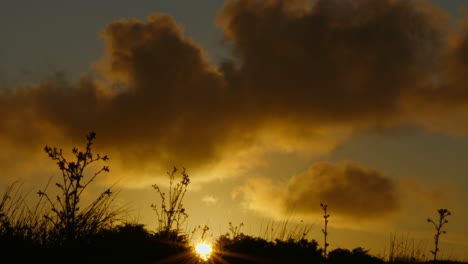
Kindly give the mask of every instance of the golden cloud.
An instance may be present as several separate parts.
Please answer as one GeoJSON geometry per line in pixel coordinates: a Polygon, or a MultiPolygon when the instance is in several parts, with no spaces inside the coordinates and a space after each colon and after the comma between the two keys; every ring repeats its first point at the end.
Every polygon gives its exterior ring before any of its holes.
{"type": "Polygon", "coordinates": [[[240,197],[243,204],[246,208],[268,214],[276,218],[283,218],[292,214],[296,217],[318,216],[322,210],[320,203],[327,204],[334,215],[346,219],[373,220],[384,218],[398,211],[400,207],[400,203],[396,186],[394,182],[377,170],[366,168],[355,163],[347,162],[335,163],[321,162],[312,165],[304,172],[290,178],[287,183],[273,183],[271,179],[257,178],[250,179],[235,191],[235,198],[240,197]]]}

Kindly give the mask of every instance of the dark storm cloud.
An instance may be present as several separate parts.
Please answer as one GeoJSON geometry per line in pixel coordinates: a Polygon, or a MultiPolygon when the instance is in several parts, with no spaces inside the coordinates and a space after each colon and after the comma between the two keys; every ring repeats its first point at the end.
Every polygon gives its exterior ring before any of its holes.
{"type": "Polygon", "coordinates": [[[390,179],[378,171],[364,167],[358,164],[348,162],[336,163],[322,162],[311,165],[307,171],[292,177],[285,185],[259,179],[252,179],[236,191],[243,196],[245,206],[253,210],[268,212],[277,216],[284,217],[292,213],[299,216],[316,215],[321,213],[320,203],[327,204],[334,214],[341,217],[359,219],[373,219],[385,217],[399,209],[400,203],[396,186],[390,179]]]}

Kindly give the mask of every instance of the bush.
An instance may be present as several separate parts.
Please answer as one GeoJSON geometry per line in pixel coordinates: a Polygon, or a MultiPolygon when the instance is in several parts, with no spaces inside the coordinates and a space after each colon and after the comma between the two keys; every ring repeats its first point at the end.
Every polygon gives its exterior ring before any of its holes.
{"type": "Polygon", "coordinates": [[[55,185],[60,193],[54,197],[45,191],[39,190],[38,193],[40,197],[45,199],[50,207],[50,211],[44,214],[44,218],[47,223],[48,228],[48,243],[59,245],[65,243],[88,238],[105,228],[112,226],[121,210],[111,210],[111,205],[115,197],[110,188],[104,191],[92,202],[87,206],[82,208],[81,196],[90,184],[103,172],[109,172],[109,166],[104,166],[99,170],[87,177],[85,174],[87,167],[96,162],[101,161],[105,162],[108,161],[107,155],[93,154],[91,148],[96,135],[93,131],[86,136],[87,142],[84,152],[73,147],[72,152],[75,157],[74,161],[67,160],[64,155],[62,149],[58,149],[54,147],[45,146],[44,150],[52,160],[56,161],[62,175],[61,180],[55,183],[55,185]]]}
{"type": "Polygon", "coordinates": [[[385,262],[381,259],[368,254],[368,251],[360,247],[351,250],[339,248],[333,250],[328,253],[327,263],[332,264],[341,264],[356,263],[377,264],[381,264],[385,262]]]}

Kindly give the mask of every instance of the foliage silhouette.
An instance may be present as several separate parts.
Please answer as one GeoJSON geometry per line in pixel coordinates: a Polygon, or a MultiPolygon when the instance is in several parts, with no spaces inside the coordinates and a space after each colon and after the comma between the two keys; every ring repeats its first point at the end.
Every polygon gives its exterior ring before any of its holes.
{"type": "Polygon", "coordinates": [[[41,221],[42,217],[39,216],[38,211],[39,207],[37,206],[31,209],[26,206],[25,199],[26,197],[21,193],[23,184],[17,181],[9,185],[6,189],[0,202],[0,248],[19,247],[26,248],[30,248],[37,245],[46,239],[44,224],[44,221],[41,221]]]}
{"type": "Polygon", "coordinates": [[[152,186],[160,196],[160,205],[151,204],[151,208],[157,213],[158,225],[157,231],[159,236],[174,240],[182,240],[185,238],[180,235],[181,231],[180,227],[188,217],[185,207],[182,203],[190,181],[189,175],[186,172],[185,167],[181,172],[181,178],[179,183],[174,183],[176,173],[178,170],[175,166],[170,174],[168,171],[169,180],[168,197],[166,197],[166,193],[162,191],[159,185],[153,184],[152,186]]]}
{"type": "Polygon", "coordinates": [[[286,240],[276,239],[273,241],[268,241],[264,238],[246,235],[239,230],[243,226],[242,222],[238,227],[234,227],[230,221],[230,232],[220,236],[215,243],[215,258],[221,259],[220,263],[320,263],[323,261],[322,252],[318,247],[318,243],[314,240],[310,241],[304,238],[297,240],[291,238],[286,240]]]}
{"type": "MultiPolygon", "coordinates": [[[[91,243],[92,246],[89,254],[94,256],[95,260],[99,259],[101,261],[95,263],[161,263],[165,259],[169,259],[177,255],[188,255],[188,244],[184,243],[175,243],[159,236],[156,234],[148,231],[142,224],[134,223],[125,223],[110,229],[102,230],[91,243]]],[[[182,260],[176,263],[185,263],[182,260]]]]}
{"type": "Polygon", "coordinates": [[[397,236],[397,234],[393,233],[390,238],[390,242],[388,254],[387,258],[389,263],[415,263],[422,262],[427,260],[426,251],[426,241],[420,240],[418,243],[415,239],[411,239],[408,235],[397,236]]]}
{"type": "MultiPolygon", "coordinates": [[[[183,169],[181,182],[175,183],[176,168],[169,174],[169,190],[168,197],[157,185],[153,185],[161,200],[160,206],[151,205],[158,215],[158,229],[154,232],[150,232],[141,224],[120,222],[118,218],[120,210],[112,210],[111,204],[116,195],[108,189],[103,192],[89,205],[83,209],[80,197],[88,186],[102,173],[110,171],[108,167],[104,166],[89,177],[85,175],[86,168],[99,161],[106,162],[108,156],[93,155],[91,147],[96,135],[93,131],[87,135],[87,143],[84,151],[73,148],[75,160],[71,161],[64,157],[62,150],[46,146],[44,150],[57,164],[62,173],[62,181],[55,184],[59,195],[55,196],[45,191],[39,191],[39,202],[31,209],[25,203],[25,196],[21,194],[21,185],[18,181],[7,187],[0,201],[0,247],[3,259],[14,259],[16,263],[40,262],[55,263],[145,263],[211,263],[216,264],[235,263],[321,263],[336,264],[353,263],[370,264],[393,263],[428,263],[415,258],[400,258],[396,252],[389,261],[370,255],[368,251],[360,247],[352,250],[337,248],[327,252],[327,228],[328,220],[327,205],[320,203],[324,213],[325,226],[322,231],[324,236],[324,248],[319,248],[316,240],[307,240],[305,236],[307,229],[299,236],[294,235],[298,229],[293,229],[293,235],[285,235],[287,220],[280,229],[279,238],[273,239],[247,235],[242,232],[243,222],[236,227],[229,221],[229,233],[220,236],[215,240],[212,258],[206,261],[197,259],[186,235],[181,234],[180,225],[187,220],[188,215],[182,203],[190,180],[188,174],[183,169]]],[[[439,236],[446,233],[442,228],[448,222],[446,218],[452,214],[446,209],[438,209],[439,217],[438,221],[427,219],[436,229],[435,239],[434,262],[450,264],[468,264],[463,262],[437,260],[439,236]]],[[[199,227],[193,230],[202,230],[201,238],[205,239],[209,226],[199,227]]]]}
{"type": "Polygon", "coordinates": [[[378,264],[385,263],[382,259],[372,256],[368,254],[368,250],[358,247],[351,251],[347,249],[338,248],[333,250],[329,252],[327,259],[327,263],[331,264],[354,263],[378,264]]]}
{"type": "Polygon", "coordinates": [[[446,209],[438,209],[439,218],[437,222],[436,222],[430,218],[427,219],[428,222],[433,224],[436,230],[436,232],[434,236],[434,241],[435,245],[434,246],[434,250],[429,251],[434,255],[433,261],[436,262],[437,260],[437,254],[439,250],[439,238],[441,234],[446,234],[446,231],[442,229],[444,225],[448,223],[447,217],[451,215],[451,212],[446,209]]]}
{"type": "Polygon", "coordinates": [[[329,220],[327,219],[331,216],[328,214],[327,213],[327,204],[320,203],[320,207],[321,206],[324,213],[323,217],[324,219],[324,229],[322,229],[322,231],[324,235],[324,239],[323,254],[324,257],[327,257],[327,249],[329,245],[327,241],[328,232],[328,228],[327,230],[329,220]]]}
{"type": "Polygon", "coordinates": [[[92,149],[93,142],[96,137],[96,132],[91,132],[86,136],[87,142],[84,152],[74,147],[72,150],[75,160],[70,162],[64,155],[62,150],[55,147],[44,146],[44,150],[52,160],[56,161],[57,165],[62,173],[61,181],[54,183],[60,193],[54,198],[45,191],[39,190],[38,195],[46,200],[51,208],[50,212],[44,213],[44,218],[51,227],[48,231],[50,233],[49,242],[62,243],[79,239],[84,239],[96,233],[102,229],[112,225],[121,211],[117,209],[112,211],[111,205],[115,197],[110,188],[104,191],[92,202],[88,206],[81,208],[82,203],[80,198],[89,185],[95,180],[97,176],[104,172],[109,172],[109,166],[104,166],[89,177],[85,177],[85,169],[94,163],[100,161],[109,161],[107,155],[93,154],[92,149]]]}

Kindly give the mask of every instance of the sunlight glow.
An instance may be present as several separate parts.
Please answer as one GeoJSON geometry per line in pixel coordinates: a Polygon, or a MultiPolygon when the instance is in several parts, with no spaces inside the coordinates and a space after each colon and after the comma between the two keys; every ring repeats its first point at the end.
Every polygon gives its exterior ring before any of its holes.
{"type": "Polygon", "coordinates": [[[212,252],[212,249],[210,245],[206,243],[202,242],[200,243],[198,243],[195,247],[195,251],[200,258],[205,261],[209,259],[212,252]]]}

